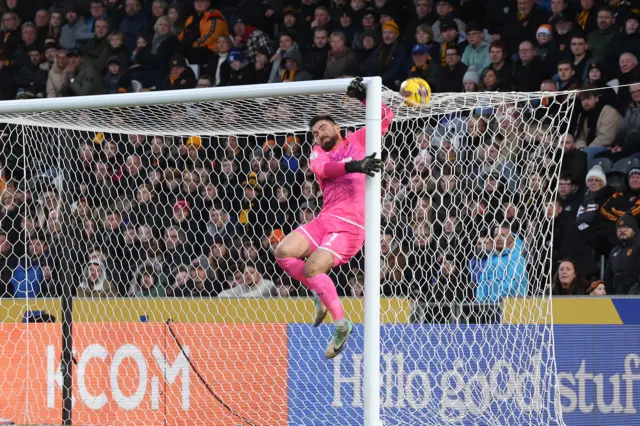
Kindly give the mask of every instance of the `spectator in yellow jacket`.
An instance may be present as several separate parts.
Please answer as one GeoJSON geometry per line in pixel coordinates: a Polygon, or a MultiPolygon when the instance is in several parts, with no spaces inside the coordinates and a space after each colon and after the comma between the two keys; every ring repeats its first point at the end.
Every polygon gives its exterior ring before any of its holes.
{"type": "Polygon", "coordinates": [[[191,64],[197,64],[202,65],[207,63],[212,52],[216,52],[216,42],[219,36],[229,34],[228,25],[223,15],[219,10],[211,8],[211,0],[194,0],[194,5],[195,13],[187,18],[185,22],[184,28],[178,37],[181,42],[181,47],[184,54],[191,64]]]}

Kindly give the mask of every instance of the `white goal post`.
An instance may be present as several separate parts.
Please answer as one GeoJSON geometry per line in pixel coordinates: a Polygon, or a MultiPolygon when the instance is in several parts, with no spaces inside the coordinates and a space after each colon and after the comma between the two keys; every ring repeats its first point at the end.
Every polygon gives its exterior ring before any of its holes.
{"type": "MultiPolygon", "coordinates": [[[[366,126],[366,153],[384,157],[385,171],[366,179],[366,219],[363,267],[337,271],[355,295],[359,276],[364,275],[364,298],[345,298],[345,314],[355,316],[355,327],[344,353],[331,362],[321,356],[330,327],[311,328],[312,304],[306,294],[285,300],[263,294],[251,299],[139,297],[134,288],[121,297],[89,300],[74,297],[63,282],[63,294],[34,295],[28,286],[18,295],[18,281],[12,276],[14,294],[0,295],[0,335],[17,341],[14,349],[0,343],[0,352],[24,361],[25,382],[0,369],[0,399],[6,396],[22,411],[13,415],[17,423],[51,423],[51,410],[62,410],[62,419],[70,424],[76,411],[84,423],[164,421],[175,425],[183,412],[189,420],[212,424],[218,415],[207,411],[211,399],[224,414],[219,424],[275,425],[360,424],[367,426],[460,424],[499,424],[564,425],[554,356],[551,296],[553,217],[546,208],[554,203],[564,143],[575,93],[435,93],[426,108],[410,109],[398,94],[383,87],[380,77],[364,78],[367,89],[366,107],[344,95],[351,79],[0,102],[0,124],[14,126],[5,131],[24,147],[24,170],[36,169],[41,161],[49,162],[37,176],[50,178],[39,206],[59,197],[54,216],[44,217],[38,206],[32,214],[18,198],[0,197],[15,205],[39,219],[43,228],[58,220],[67,231],[82,202],[62,193],[76,176],[66,145],[101,144],[108,133],[123,138],[173,138],[180,140],[154,158],[169,163],[175,153],[187,165],[191,149],[214,137],[228,140],[242,134],[255,137],[260,165],[272,139],[293,140],[304,150],[295,161],[302,161],[312,141],[306,137],[311,116],[330,113],[345,132],[366,126]],[[30,325],[27,316],[44,311],[56,313],[63,330],[30,325]],[[388,134],[382,135],[383,102],[396,114],[388,134]],[[37,344],[47,345],[42,360],[29,351],[37,344]],[[162,386],[177,388],[182,391],[165,395],[162,386]],[[54,335],[66,341],[61,345],[46,340],[54,335]],[[49,411],[32,409],[44,400],[49,411]],[[70,383],[74,374],[83,375],[81,383],[70,383]],[[126,376],[118,383],[119,370],[126,376]]],[[[225,172],[222,166],[208,172],[223,181],[231,174],[240,189],[256,188],[261,165],[254,169],[253,159],[244,158],[241,168],[225,172]]],[[[104,191],[107,201],[94,212],[107,223],[117,201],[122,211],[133,212],[126,199],[104,191]]],[[[314,213],[311,202],[295,204],[295,212],[284,211],[283,204],[266,205],[270,213],[304,217],[305,209],[314,213]]],[[[187,178],[177,165],[161,178],[189,185],[199,172],[194,165],[187,178]]],[[[220,201],[235,206],[245,200],[236,192],[225,192],[212,183],[220,201]]],[[[184,199],[175,204],[164,181],[157,186],[174,210],[192,207],[184,199]]],[[[52,237],[44,242],[62,252],[73,236],[52,237]]],[[[77,273],[71,256],[56,264],[70,276],[77,273]]],[[[127,146],[118,165],[138,155],[137,146],[127,146]]],[[[131,195],[153,183],[132,179],[131,195]]],[[[126,284],[139,279],[137,266],[121,280],[126,284]]],[[[162,223],[162,231],[176,230],[176,240],[184,239],[172,223],[162,223]]],[[[32,261],[26,254],[16,262],[26,270],[32,261]]],[[[238,254],[260,249],[240,242],[238,254]]],[[[276,194],[286,185],[262,183],[276,194]]],[[[22,176],[10,194],[25,191],[22,176]]],[[[106,187],[90,181],[83,186],[95,185],[94,198],[106,187]]],[[[205,186],[196,188],[197,197],[209,197],[205,186]]],[[[258,236],[267,252],[273,240],[258,236]]],[[[27,248],[31,235],[19,233],[27,248]]],[[[12,416],[0,405],[0,418],[12,416]]],[[[184,271],[171,269],[171,280],[184,271]]],[[[73,276],[74,286],[86,276],[73,276]]],[[[248,253],[245,266],[255,263],[248,253]]]]}

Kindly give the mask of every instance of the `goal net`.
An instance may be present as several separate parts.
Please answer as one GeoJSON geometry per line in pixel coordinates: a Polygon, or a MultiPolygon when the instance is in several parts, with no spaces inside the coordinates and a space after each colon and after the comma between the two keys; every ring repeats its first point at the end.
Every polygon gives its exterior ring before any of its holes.
{"type": "MultiPolygon", "coordinates": [[[[363,394],[379,390],[363,389],[364,307],[364,252],[331,273],[354,329],[344,353],[330,362],[322,356],[333,326],[311,327],[313,302],[303,285],[286,277],[274,261],[274,249],[286,234],[315,217],[322,206],[322,195],[307,162],[313,142],[306,125],[314,114],[332,114],[346,135],[364,125],[365,107],[336,93],[146,106],[0,114],[2,145],[0,260],[0,417],[21,424],[59,424],[63,415],[63,383],[72,376],[72,419],[75,424],[361,425],[364,417],[363,394]],[[61,366],[67,324],[72,324],[71,376],[61,366]]],[[[396,116],[383,141],[381,256],[381,417],[384,425],[496,424],[563,425],[554,360],[551,295],[553,199],[574,94],[467,93],[434,95],[428,109],[408,109],[396,93],[383,89],[383,99],[396,116]]]]}

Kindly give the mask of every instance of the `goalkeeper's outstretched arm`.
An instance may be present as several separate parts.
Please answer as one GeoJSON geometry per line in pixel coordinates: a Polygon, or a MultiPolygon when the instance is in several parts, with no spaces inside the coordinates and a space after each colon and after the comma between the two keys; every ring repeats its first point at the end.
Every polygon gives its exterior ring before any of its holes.
{"type": "MultiPolygon", "coordinates": [[[[356,77],[350,84],[347,89],[347,96],[359,100],[366,105],[366,93],[367,89],[361,77],[356,77]]],[[[393,120],[395,115],[391,109],[383,103],[382,105],[381,124],[381,132],[383,136],[386,134],[393,120]]],[[[363,127],[350,136],[350,139],[364,148],[366,144],[366,128],[363,127]]]]}

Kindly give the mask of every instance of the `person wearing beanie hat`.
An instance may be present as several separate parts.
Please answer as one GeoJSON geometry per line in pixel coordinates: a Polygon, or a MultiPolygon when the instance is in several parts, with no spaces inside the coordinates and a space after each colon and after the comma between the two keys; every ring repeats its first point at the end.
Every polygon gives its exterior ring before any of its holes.
{"type": "Polygon", "coordinates": [[[618,243],[611,251],[604,276],[604,280],[606,284],[606,292],[610,295],[625,295],[629,294],[632,287],[638,283],[638,277],[640,274],[640,247],[638,235],[638,224],[635,217],[625,214],[616,221],[616,232],[618,243]]]}
{"type": "Polygon", "coordinates": [[[399,41],[400,29],[398,25],[394,20],[390,20],[383,25],[382,34],[382,42],[371,54],[367,61],[362,65],[362,69],[368,70],[368,76],[382,76],[382,84],[393,90],[398,90],[402,81],[406,80],[407,72],[406,66],[409,56],[409,52],[407,48],[403,43],[399,41]]]}
{"type": "Polygon", "coordinates": [[[543,61],[547,62],[552,47],[551,43],[552,39],[552,27],[548,24],[543,24],[538,27],[536,34],[536,39],[537,43],[535,47],[536,47],[536,56],[539,56],[543,61]]]}
{"type": "Polygon", "coordinates": [[[196,88],[197,80],[193,71],[187,64],[185,57],[178,53],[172,56],[169,61],[169,74],[166,78],[161,88],[165,90],[174,90],[190,88],[196,88]]]}
{"type": "Polygon", "coordinates": [[[229,86],[253,84],[255,80],[255,74],[253,69],[240,51],[235,49],[230,51],[228,55],[227,60],[230,66],[229,75],[229,86]]]}
{"type": "Polygon", "coordinates": [[[588,172],[585,179],[588,189],[592,192],[596,192],[603,187],[607,185],[607,180],[606,175],[600,165],[594,165],[588,172]]]}
{"type": "Polygon", "coordinates": [[[606,288],[606,284],[604,280],[598,280],[591,282],[591,283],[586,290],[586,294],[590,296],[605,296],[607,295],[606,288]]]}
{"type": "Polygon", "coordinates": [[[471,66],[463,76],[462,82],[467,92],[476,91],[479,84],[479,76],[474,66],[471,66]],[[473,86],[467,86],[469,85],[475,85],[475,89],[471,90],[473,86]]]}

